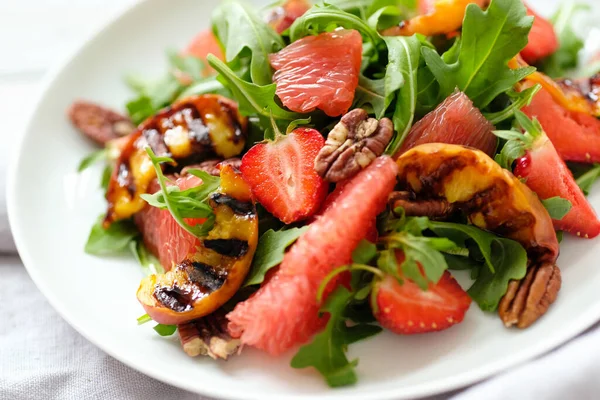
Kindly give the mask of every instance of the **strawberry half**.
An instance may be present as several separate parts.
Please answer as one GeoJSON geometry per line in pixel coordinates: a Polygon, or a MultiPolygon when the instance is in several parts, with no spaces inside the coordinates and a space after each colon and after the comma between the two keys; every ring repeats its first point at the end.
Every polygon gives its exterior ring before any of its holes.
{"type": "Polygon", "coordinates": [[[538,61],[554,53],[558,49],[559,44],[553,25],[547,20],[537,14],[531,8],[527,7],[527,14],[534,17],[533,25],[528,36],[529,41],[526,47],[521,52],[521,56],[530,64],[534,64],[538,61]]]}
{"type": "Polygon", "coordinates": [[[570,201],[572,206],[568,213],[560,220],[553,220],[555,229],[562,230],[587,238],[592,238],[600,235],[600,222],[594,210],[577,184],[572,174],[537,120],[530,121],[525,114],[518,112],[516,116],[518,121],[526,131],[522,139],[525,155],[518,160],[514,172],[517,177],[524,179],[527,186],[531,189],[543,200],[554,197],[560,197],[570,201]]]}
{"type": "Polygon", "coordinates": [[[529,106],[523,107],[523,112],[531,118],[537,118],[548,135],[563,160],[587,163],[600,162],[600,120],[593,116],[585,113],[568,110],[556,101],[548,90],[542,88],[534,97],[529,106]]]}
{"type": "Polygon", "coordinates": [[[371,299],[375,317],[382,326],[398,334],[416,334],[443,330],[462,322],[472,300],[451,275],[446,270],[437,284],[430,283],[427,291],[422,290],[417,284],[405,278],[403,284],[399,283],[397,279],[389,275],[377,283],[371,295],[371,299]]]}
{"type": "Polygon", "coordinates": [[[314,161],[321,148],[324,146],[325,140],[319,132],[313,129],[299,128],[286,135],[277,134],[275,140],[258,144],[251,148],[242,158],[241,171],[245,181],[249,183],[254,196],[268,211],[283,222],[289,224],[310,217],[318,211],[328,192],[328,184],[314,171],[314,161]]]}

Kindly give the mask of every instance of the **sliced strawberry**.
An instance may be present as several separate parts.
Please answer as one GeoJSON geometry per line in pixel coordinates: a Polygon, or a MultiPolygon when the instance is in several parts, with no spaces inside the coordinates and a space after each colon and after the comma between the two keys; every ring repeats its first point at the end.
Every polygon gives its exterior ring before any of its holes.
{"type": "Polygon", "coordinates": [[[552,24],[547,20],[535,13],[531,8],[527,7],[528,15],[533,16],[534,20],[533,25],[528,37],[529,39],[527,46],[521,51],[521,55],[529,64],[533,64],[542,59],[554,53],[558,49],[559,45],[557,37],[552,24]]]}
{"type": "Polygon", "coordinates": [[[525,155],[518,160],[514,172],[515,176],[524,179],[527,186],[531,189],[543,200],[555,197],[560,197],[569,201],[572,206],[569,212],[560,220],[553,220],[554,228],[588,238],[597,237],[600,233],[600,221],[565,163],[560,157],[553,144],[543,130],[538,121],[529,121],[523,113],[518,113],[517,118],[526,131],[523,138],[523,145],[526,150],[525,155]]]}
{"type": "Polygon", "coordinates": [[[253,193],[257,200],[271,213],[283,222],[287,224],[304,219],[313,215],[318,211],[327,194],[328,184],[314,171],[314,161],[325,141],[321,134],[317,130],[300,128],[287,135],[278,135],[274,141],[258,144],[251,148],[242,158],[241,171],[244,178],[250,185],[253,193]]]}
{"type": "Polygon", "coordinates": [[[371,299],[374,310],[375,317],[382,326],[398,334],[410,334],[423,333],[444,330],[462,321],[471,303],[471,299],[451,275],[446,270],[437,284],[430,283],[427,291],[422,290],[417,284],[405,278],[401,285],[397,279],[389,275],[379,282],[373,290],[371,299]]]}
{"type": "Polygon", "coordinates": [[[543,88],[535,95],[529,106],[523,108],[523,112],[531,118],[537,118],[563,160],[588,163],[593,162],[600,162],[600,120],[586,113],[570,111],[566,109],[555,100],[549,91],[543,88]]]}

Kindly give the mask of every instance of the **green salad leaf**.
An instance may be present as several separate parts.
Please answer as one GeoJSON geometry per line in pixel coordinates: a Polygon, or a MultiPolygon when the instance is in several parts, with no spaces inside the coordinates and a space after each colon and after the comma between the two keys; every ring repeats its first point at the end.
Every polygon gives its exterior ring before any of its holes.
{"type": "Polygon", "coordinates": [[[134,257],[138,262],[144,271],[145,275],[157,274],[161,274],[166,273],[160,262],[155,256],[151,254],[144,244],[140,237],[135,240],[129,241],[129,247],[134,257]]]}
{"type": "Polygon", "coordinates": [[[177,326],[175,325],[171,325],[157,324],[153,329],[161,336],[170,336],[174,334],[177,330],[177,326]]]}
{"type": "Polygon", "coordinates": [[[137,98],[126,103],[126,108],[129,116],[134,124],[138,125],[148,118],[155,114],[155,113],[161,106],[154,107],[152,99],[146,95],[142,95],[137,98]]]}
{"type": "Polygon", "coordinates": [[[507,291],[510,280],[520,280],[525,277],[527,268],[527,255],[525,249],[517,242],[508,239],[496,237],[492,243],[491,252],[491,258],[492,262],[495,267],[495,273],[484,266],[479,268],[476,280],[467,292],[470,296],[479,306],[482,310],[492,312],[496,310],[500,301],[507,291]]]}
{"type": "Polygon", "coordinates": [[[586,196],[589,195],[590,192],[594,183],[600,179],[600,164],[594,164],[593,167],[583,174],[576,179],[576,182],[586,196]]]}
{"type": "Polygon", "coordinates": [[[378,253],[377,264],[378,268],[402,282],[402,275],[415,282],[421,289],[426,290],[429,282],[437,283],[448,266],[442,252],[457,249],[457,244],[450,239],[424,236],[422,232],[429,228],[429,220],[425,217],[403,217],[388,221],[388,226],[384,229],[384,233],[378,242],[386,248],[378,253]],[[397,250],[401,250],[405,257],[404,261],[399,265],[395,254],[397,250]]]}
{"type": "Polygon", "coordinates": [[[512,89],[506,92],[511,104],[503,110],[493,113],[485,113],[483,114],[494,126],[515,116],[515,111],[520,110],[524,107],[529,105],[534,97],[541,88],[541,85],[537,84],[520,92],[512,89]]]}
{"type": "Polygon", "coordinates": [[[194,81],[197,81],[203,79],[203,74],[206,69],[206,65],[203,60],[194,56],[188,55],[183,55],[177,50],[171,49],[167,51],[167,57],[171,66],[176,69],[180,72],[186,75],[194,81]]]}
{"type": "Polygon", "coordinates": [[[264,281],[265,275],[269,270],[280,264],[283,260],[286,249],[294,243],[298,238],[309,227],[302,227],[276,231],[272,229],[268,230],[260,237],[250,270],[243,286],[248,286],[260,284],[264,281]]]}
{"type": "Polygon", "coordinates": [[[158,182],[161,189],[153,195],[145,194],[140,196],[152,206],[169,211],[173,218],[184,230],[197,237],[201,237],[206,236],[213,227],[215,217],[212,209],[208,204],[209,195],[218,188],[220,181],[219,177],[214,177],[203,171],[191,169],[189,173],[202,179],[202,185],[182,191],[176,186],[166,186],[166,178],[162,172],[161,163],[174,163],[174,160],[168,157],[157,157],[149,146],[146,150],[150,158],[156,172],[158,182]],[[206,218],[206,222],[192,226],[185,221],[184,218],[206,218]]]}
{"type": "Polygon", "coordinates": [[[213,31],[225,50],[225,57],[228,63],[232,63],[237,59],[250,56],[250,76],[253,83],[260,86],[272,83],[272,72],[269,61],[269,55],[278,51],[284,47],[283,39],[265,22],[260,18],[250,6],[240,2],[227,0],[220,3],[213,13],[212,18],[213,31]]]}
{"type": "Polygon", "coordinates": [[[388,48],[388,54],[389,61],[385,77],[386,91],[386,105],[391,101],[391,94],[397,90],[396,105],[392,119],[394,124],[395,131],[395,135],[386,150],[386,154],[394,155],[401,145],[412,126],[414,119],[417,102],[417,98],[418,84],[417,85],[419,63],[420,59],[421,43],[417,36],[410,37],[388,37],[384,38],[386,44],[388,48]]]}
{"type": "Polygon", "coordinates": [[[108,156],[108,150],[104,148],[104,149],[97,150],[91,153],[83,159],[78,166],[77,171],[81,172],[85,170],[91,166],[97,163],[107,160],[108,156]]]}
{"type": "Polygon", "coordinates": [[[138,325],[141,325],[149,322],[153,320],[152,319],[148,314],[145,314],[137,318],[137,321],[138,325]]]}
{"type": "Polygon", "coordinates": [[[543,72],[553,78],[557,78],[566,77],[570,71],[576,68],[579,62],[579,52],[584,48],[584,41],[573,31],[572,24],[573,17],[577,12],[590,11],[590,6],[586,4],[579,4],[574,1],[562,2],[562,4],[551,20],[554,26],[554,30],[557,36],[559,42],[559,46],[558,50],[543,61],[540,68],[543,72]]]}
{"type": "Polygon", "coordinates": [[[262,86],[253,83],[247,82],[237,76],[228,66],[213,55],[209,55],[207,59],[210,65],[220,74],[220,78],[229,89],[239,104],[240,112],[245,115],[256,115],[260,119],[261,127],[268,130],[271,126],[271,118],[286,125],[295,120],[303,118],[303,114],[294,113],[286,110],[277,104],[275,98],[276,84],[272,83],[262,86]]]}
{"type": "Polygon", "coordinates": [[[323,32],[328,30],[333,26],[343,27],[347,29],[354,29],[358,31],[372,43],[377,44],[381,42],[381,38],[376,30],[372,29],[364,20],[357,16],[330,4],[315,5],[300,17],[296,19],[289,29],[289,35],[292,42],[309,35],[323,32]]]}
{"type": "Polygon", "coordinates": [[[129,243],[137,237],[139,233],[132,221],[128,220],[123,220],[114,222],[106,229],[103,227],[104,215],[101,215],[93,225],[84,248],[86,253],[94,255],[111,255],[121,253],[128,249],[129,243]]]}
{"type": "Polygon", "coordinates": [[[522,50],[527,43],[527,36],[532,24],[533,18],[528,16],[521,0],[493,0],[485,12],[474,3],[467,7],[461,35],[456,48],[451,49],[452,54],[441,56],[434,50],[428,47],[422,47],[422,54],[429,68],[439,83],[441,98],[446,98],[457,88],[466,93],[478,108],[484,108],[500,94],[509,90],[518,82],[534,71],[533,67],[522,68],[514,70],[508,67],[508,62],[522,50]]]}
{"type": "Polygon", "coordinates": [[[358,359],[349,361],[346,355],[347,346],[357,341],[373,336],[383,330],[378,325],[362,324],[348,326],[344,315],[353,298],[354,294],[341,285],[330,295],[322,307],[320,312],[329,313],[330,317],[324,330],[315,336],[312,342],[301,347],[291,362],[291,366],[298,369],[312,367],[318,370],[326,380],[327,384],[332,387],[339,387],[356,383],[357,377],[354,369],[358,363],[358,359]]]}
{"type": "Polygon", "coordinates": [[[547,210],[551,218],[555,220],[562,220],[568,213],[571,210],[572,206],[571,202],[568,200],[557,196],[543,200],[541,200],[542,203],[547,210]]]}
{"type": "Polygon", "coordinates": [[[461,269],[474,266],[476,261],[480,267],[472,269],[477,272],[477,277],[472,287],[467,291],[483,311],[494,311],[502,297],[506,292],[510,279],[522,279],[526,273],[528,260],[526,251],[521,244],[510,239],[502,238],[473,226],[448,222],[428,221],[429,228],[438,236],[447,238],[456,244],[459,248],[469,249],[468,257],[463,257],[453,254],[452,266],[461,269]]]}
{"type": "Polygon", "coordinates": [[[189,86],[185,89],[179,94],[178,99],[182,99],[190,96],[206,94],[210,93],[222,95],[226,97],[231,97],[231,94],[217,78],[216,76],[211,76],[196,81],[189,86]]]}

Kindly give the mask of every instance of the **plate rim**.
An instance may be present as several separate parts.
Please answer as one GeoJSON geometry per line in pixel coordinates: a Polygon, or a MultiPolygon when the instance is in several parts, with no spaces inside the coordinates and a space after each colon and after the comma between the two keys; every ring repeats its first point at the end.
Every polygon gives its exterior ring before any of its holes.
{"type": "MultiPolygon", "coordinates": [[[[18,253],[28,274],[36,286],[52,307],[65,321],[88,341],[115,359],[133,369],[161,382],[195,393],[224,399],[239,400],[257,399],[290,400],[315,399],[313,394],[286,394],[252,393],[232,387],[224,388],[215,387],[199,388],[189,381],[162,375],[129,357],[115,352],[92,332],[78,323],[61,301],[56,298],[52,290],[47,287],[42,278],[37,272],[28,242],[21,231],[16,198],[18,191],[18,166],[22,157],[26,137],[30,135],[32,125],[41,107],[48,91],[64,69],[78,58],[80,54],[92,45],[98,36],[151,0],[134,0],[133,2],[121,7],[89,33],[59,62],[52,67],[43,77],[35,94],[33,104],[19,133],[8,165],[6,189],[7,208],[9,224],[18,253]]],[[[547,354],[583,332],[600,320],[600,302],[579,315],[562,329],[551,336],[540,340],[536,345],[508,356],[503,359],[485,364],[481,368],[431,382],[426,382],[406,387],[388,387],[368,393],[355,394],[350,391],[337,391],[330,388],[328,393],[318,396],[324,400],[334,400],[354,398],[369,400],[398,400],[438,395],[475,384],[534,358],[547,354]]]]}

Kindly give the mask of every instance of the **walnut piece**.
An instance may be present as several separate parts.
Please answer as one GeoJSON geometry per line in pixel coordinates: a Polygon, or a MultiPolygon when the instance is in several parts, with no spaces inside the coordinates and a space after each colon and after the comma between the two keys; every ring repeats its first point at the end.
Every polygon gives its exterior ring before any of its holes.
{"type": "Polygon", "coordinates": [[[510,281],[507,292],[499,304],[498,312],[506,327],[510,327],[515,325],[519,328],[523,329],[528,327],[540,318],[547,311],[549,307],[555,300],[561,285],[561,274],[559,269],[556,265],[549,263],[545,263],[541,265],[529,267],[528,273],[522,281],[510,281]]]}
{"type": "Polygon", "coordinates": [[[390,119],[384,118],[379,121],[374,118],[369,118],[367,112],[362,109],[354,109],[343,116],[340,121],[329,133],[325,145],[315,159],[315,169],[320,176],[331,182],[338,182],[350,178],[366,167],[376,158],[384,152],[393,135],[393,124],[390,119]]]}
{"type": "Polygon", "coordinates": [[[219,310],[212,314],[202,318],[183,324],[178,325],[178,331],[180,336],[180,340],[185,353],[192,357],[200,355],[206,355],[214,359],[222,359],[226,360],[231,355],[238,354],[241,350],[241,341],[230,336],[227,330],[227,320],[223,311],[219,310]]]}
{"type": "Polygon", "coordinates": [[[134,131],[136,127],[129,118],[103,106],[87,101],[80,100],[73,103],[68,110],[67,113],[73,125],[87,137],[100,145],[104,145],[111,140],[127,135],[134,131]]]}
{"type": "Polygon", "coordinates": [[[405,191],[397,191],[391,193],[388,199],[388,204],[391,210],[393,211],[398,208],[402,208],[406,216],[425,216],[433,220],[443,221],[448,219],[455,215],[458,211],[456,206],[444,199],[417,200],[415,194],[405,191]]]}

